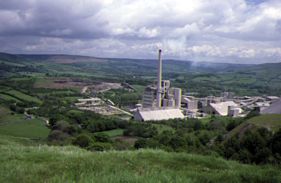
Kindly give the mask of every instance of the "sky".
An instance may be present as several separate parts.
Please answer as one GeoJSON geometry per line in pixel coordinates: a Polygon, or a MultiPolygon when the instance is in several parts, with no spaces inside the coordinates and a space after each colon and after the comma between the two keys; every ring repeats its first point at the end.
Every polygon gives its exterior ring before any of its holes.
{"type": "Polygon", "coordinates": [[[64,54],[83,55],[100,57],[137,58],[157,58],[157,49],[163,49],[163,58],[198,61],[242,63],[254,63],[281,62],[281,0],[0,0],[0,52],[28,54],[64,54]]]}

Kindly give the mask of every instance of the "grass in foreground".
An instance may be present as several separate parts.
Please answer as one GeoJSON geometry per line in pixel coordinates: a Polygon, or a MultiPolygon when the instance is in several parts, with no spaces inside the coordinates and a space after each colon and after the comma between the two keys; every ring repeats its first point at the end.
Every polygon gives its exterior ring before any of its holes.
{"type": "Polygon", "coordinates": [[[214,182],[218,183],[223,182],[234,183],[238,182],[253,183],[276,183],[281,181],[281,172],[279,168],[270,166],[243,165],[233,161],[227,161],[219,158],[181,153],[170,153],[158,150],[123,151],[91,152],[70,146],[61,147],[45,146],[26,146],[0,135],[0,160],[1,164],[0,175],[0,182],[74,182],[112,182],[116,183],[121,182],[154,182],[180,182],[195,183],[214,182]]]}

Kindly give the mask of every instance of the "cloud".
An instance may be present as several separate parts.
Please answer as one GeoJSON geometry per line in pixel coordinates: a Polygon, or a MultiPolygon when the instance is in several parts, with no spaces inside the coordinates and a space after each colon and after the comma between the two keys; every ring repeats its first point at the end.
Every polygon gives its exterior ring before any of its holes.
{"type": "Polygon", "coordinates": [[[155,58],[156,49],[160,47],[164,50],[164,57],[169,58],[188,60],[215,61],[256,63],[263,62],[280,62],[281,56],[281,2],[277,0],[262,1],[258,0],[215,0],[211,1],[197,0],[133,0],[58,0],[54,1],[44,0],[10,0],[0,2],[0,39],[2,43],[0,51],[23,53],[53,53],[80,54],[104,57],[155,58]]]}

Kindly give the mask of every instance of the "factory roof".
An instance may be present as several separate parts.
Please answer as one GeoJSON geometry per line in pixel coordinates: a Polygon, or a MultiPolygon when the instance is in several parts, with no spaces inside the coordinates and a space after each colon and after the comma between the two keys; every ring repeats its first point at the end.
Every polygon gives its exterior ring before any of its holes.
{"type": "Polygon", "coordinates": [[[280,98],[276,96],[267,96],[266,98],[270,100],[278,100],[280,98]]]}
{"type": "Polygon", "coordinates": [[[231,106],[237,107],[238,105],[232,101],[225,101],[227,102],[214,103],[210,103],[210,105],[218,114],[222,116],[226,116],[228,113],[228,107],[231,106]]]}
{"type": "Polygon", "coordinates": [[[137,110],[134,115],[136,120],[143,121],[155,121],[166,120],[171,119],[184,118],[184,116],[181,111],[180,109],[172,108],[169,108],[165,109],[149,109],[151,110],[143,109],[137,110]]]}
{"type": "Polygon", "coordinates": [[[92,98],[80,99],[77,100],[80,102],[94,101],[99,101],[102,99],[98,98],[94,98],[96,97],[92,98]]]}
{"type": "Polygon", "coordinates": [[[256,105],[259,107],[269,107],[270,106],[270,102],[256,102],[256,105]]]}
{"type": "Polygon", "coordinates": [[[281,114],[281,99],[273,103],[268,107],[261,111],[261,114],[281,114]]]}

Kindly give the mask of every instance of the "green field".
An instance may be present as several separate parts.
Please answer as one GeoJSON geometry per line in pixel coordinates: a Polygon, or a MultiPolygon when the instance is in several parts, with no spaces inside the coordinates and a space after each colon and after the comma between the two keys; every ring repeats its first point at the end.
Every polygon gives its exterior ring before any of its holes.
{"type": "Polygon", "coordinates": [[[16,90],[10,90],[4,93],[10,95],[11,95],[11,96],[20,100],[21,100],[29,102],[34,102],[40,104],[43,102],[37,98],[26,94],[16,90]]]}
{"type": "Polygon", "coordinates": [[[9,95],[0,93],[0,99],[2,99],[6,101],[14,101],[18,102],[21,101],[16,98],[9,95]]]}
{"type": "Polygon", "coordinates": [[[111,130],[99,132],[95,133],[97,134],[102,133],[108,135],[110,137],[114,137],[123,135],[124,130],[122,129],[113,129],[115,130],[111,130]]]}
{"type": "Polygon", "coordinates": [[[137,91],[135,92],[142,93],[143,93],[145,88],[145,86],[139,85],[132,85],[132,87],[137,91]]]}
{"type": "Polygon", "coordinates": [[[71,110],[70,110],[66,113],[71,114],[83,114],[83,111],[77,109],[73,109],[71,110]]]}
{"type": "Polygon", "coordinates": [[[65,97],[65,99],[69,101],[74,102],[81,98],[82,97],[65,97]]]}
{"type": "Polygon", "coordinates": [[[121,151],[95,152],[91,152],[71,146],[58,147],[42,145],[38,146],[25,146],[18,142],[5,136],[0,136],[0,159],[1,163],[0,176],[0,182],[19,182],[23,183],[56,182],[89,182],[110,183],[137,182],[141,183],[146,182],[156,182],[211,183],[236,183],[240,182],[251,183],[276,183],[281,181],[281,171],[277,167],[269,166],[244,165],[233,161],[227,161],[221,158],[217,158],[209,156],[205,156],[182,153],[170,153],[158,150],[121,151]]]}
{"type": "Polygon", "coordinates": [[[6,114],[0,117],[0,134],[8,135],[12,136],[29,138],[36,139],[46,139],[49,133],[49,130],[45,125],[44,121],[40,119],[37,118],[33,119],[26,119],[25,115],[20,114],[8,115],[6,114]]]}

